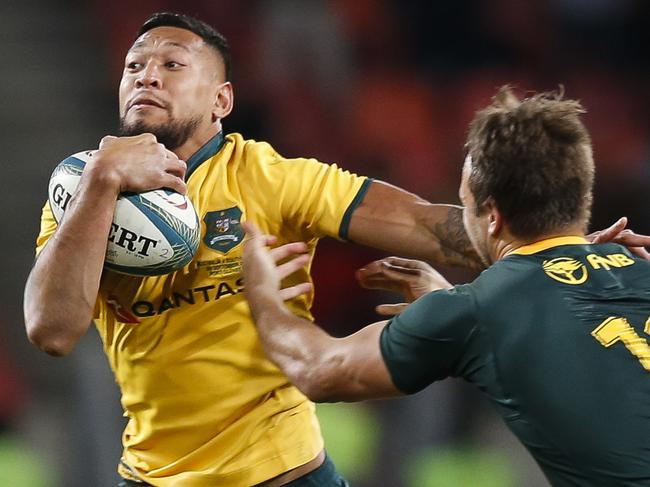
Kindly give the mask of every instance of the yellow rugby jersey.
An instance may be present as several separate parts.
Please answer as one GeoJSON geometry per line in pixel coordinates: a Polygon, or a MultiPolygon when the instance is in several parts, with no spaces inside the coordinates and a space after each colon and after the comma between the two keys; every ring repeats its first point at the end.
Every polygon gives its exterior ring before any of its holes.
{"type": "MultiPolygon", "coordinates": [[[[351,213],[362,200],[370,180],[314,160],[282,158],[266,143],[244,140],[240,134],[217,135],[188,160],[188,194],[202,221],[202,241],[194,260],[183,269],[165,276],[135,277],[105,271],[101,283],[95,321],[122,394],[122,405],[129,420],[123,434],[124,454],[119,470],[125,478],[136,477],[157,486],[201,487],[206,486],[247,487],[276,476],[313,459],[324,446],[312,403],[288,382],[287,378],[266,358],[256,332],[243,291],[241,274],[242,220],[253,220],[264,232],[278,236],[278,245],[297,240],[307,241],[312,257],[319,237],[326,236],[345,238],[351,213]]],[[[56,226],[47,203],[43,210],[37,253],[43,248],[56,226]]],[[[310,319],[311,295],[293,300],[289,305],[296,314],[310,319]]],[[[291,279],[295,282],[309,279],[309,265],[291,279]]]]}

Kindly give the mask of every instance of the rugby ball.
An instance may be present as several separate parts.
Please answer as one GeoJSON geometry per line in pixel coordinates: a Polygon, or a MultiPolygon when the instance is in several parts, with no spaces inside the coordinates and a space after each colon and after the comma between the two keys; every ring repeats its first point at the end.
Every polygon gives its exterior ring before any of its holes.
{"type": "MultiPolygon", "coordinates": [[[[117,200],[113,220],[108,238],[104,267],[108,269],[125,274],[140,276],[162,275],[178,270],[189,263],[198,249],[200,238],[200,223],[196,212],[189,198],[167,188],[139,193],[122,193],[117,200]]],[[[94,156],[91,150],[72,155],[61,162],[53,172],[48,185],[48,198],[50,207],[57,224],[60,222],[71,199],[75,192],[86,164],[94,156]]]]}

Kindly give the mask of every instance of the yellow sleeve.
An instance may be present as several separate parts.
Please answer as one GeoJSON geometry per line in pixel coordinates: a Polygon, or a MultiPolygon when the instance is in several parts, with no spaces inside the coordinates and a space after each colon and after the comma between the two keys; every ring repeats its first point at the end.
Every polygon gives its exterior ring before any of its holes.
{"type": "Polygon", "coordinates": [[[57,224],[54,218],[48,201],[43,205],[40,226],[40,231],[36,243],[36,255],[38,256],[56,230],[57,224]]]}
{"type": "Polygon", "coordinates": [[[271,164],[272,190],[278,199],[282,219],[291,222],[311,237],[331,236],[342,240],[347,240],[349,222],[355,208],[361,203],[372,180],[341,169],[335,164],[327,164],[311,159],[286,159],[278,157],[271,164]]]}

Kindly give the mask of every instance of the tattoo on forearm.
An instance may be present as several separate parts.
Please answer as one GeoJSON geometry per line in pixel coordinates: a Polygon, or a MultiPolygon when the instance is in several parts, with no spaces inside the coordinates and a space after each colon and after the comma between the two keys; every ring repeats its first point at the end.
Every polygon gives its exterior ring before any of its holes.
{"type": "Polygon", "coordinates": [[[462,208],[450,207],[446,220],[435,224],[434,232],[440,243],[442,253],[446,264],[457,265],[474,269],[483,269],[484,266],[474,249],[464,228],[462,212],[462,208]]]}

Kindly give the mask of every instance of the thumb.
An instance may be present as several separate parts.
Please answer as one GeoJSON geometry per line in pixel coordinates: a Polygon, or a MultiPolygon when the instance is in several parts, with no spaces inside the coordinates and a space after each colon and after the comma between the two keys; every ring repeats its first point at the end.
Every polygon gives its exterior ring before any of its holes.
{"type": "Polygon", "coordinates": [[[108,135],[104,137],[103,137],[100,142],[99,147],[101,150],[106,144],[106,143],[117,138],[116,136],[108,135]]]}
{"type": "Polygon", "coordinates": [[[378,305],[375,309],[378,314],[386,316],[395,316],[401,313],[408,305],[408,303],[400,303],[396,304],[386,304],[378,305]]]}
{"type": "Polygon", "coordinates": [[[245,247],[252,243],[251,247],[267,246],[275,244],[277,240],[276,236],[268,235],[264,234],[260,228],[256,224],[251,221],[242,221],[241,225],[245,232],[246,236],[245,243],[245,247]]]}
{"type": "Polygon", "coordinates": [[[242,221],[241,225],[245,232],[250,238],[254,238],[258,237],[262,235],[262,233],[260,229],[256,224],[251,221],[242,221]]]}

